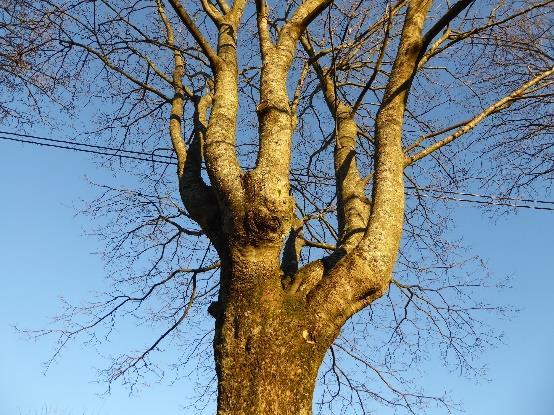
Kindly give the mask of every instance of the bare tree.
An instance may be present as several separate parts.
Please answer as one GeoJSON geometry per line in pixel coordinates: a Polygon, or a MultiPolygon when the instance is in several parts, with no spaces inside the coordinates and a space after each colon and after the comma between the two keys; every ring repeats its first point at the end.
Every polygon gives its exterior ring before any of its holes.
{"type": "Polygon", "coordinates": [[[31,6],[32,2],[22,1],[14,2],[0,1],[0,84],[2,88],[2,96],[0,100],[0,120],[7,122],[17,122],[21,125],[28,125],[38,119],[44,122],[47,118],[44,110],[44,98],[61,109],[67,106],[58,94],[55,85],[61,85],[66,82],[55,71],[45,70],[43,58],[52,41],[52,31],[53,27],[45,18],[42,11],[34,10],[31,6]]]}
{"type": "MultiPolygon", "coordinates": [[[[165,325],[160,336],[141,352],[119,356],[105,373],[109,382],[120,379],[133,385],[153,367],[152,356],[166,337],[181,338],[186,319],[197,336],[182,340],[192,349],[185,362],[209,343],[201,342],[213,334],[204,317],[206,307],[215,320],[213,336],[218,414],[311,414],[318,372],[324,384],[318,411],[344,406],[364,414],[368,398],[412,412],[431,400],[448,406],[447,397],[426,395],[402,376],[402,368],[414,364],[430,344],[438,344],[445,361],[469,373],[480,373],[471,357],[496,340],[496,334],[479,319],[479,313],[502,309],[477,299],[485,284],[476,274],[455,275],[462,266],[455,244],[444,239],[449,216],[444,201],[453,190],[484,188],[504,198],[532,194],[552,181],[554,166],[551,105],[553,80],[551,24],[552,1],[372,1],[368,0],[238,1],[66,1],[33,1],[27,7],[57,29],[40,55],[58,76],[71,77],[75,102],[102,101],[93,129],[99,140],[153,152],[150,170],[138,169],[143,189],[135,190],[104,188],[101,196],[89,209],[93,215],[109,212],[107,261],[113,265],[114,290],[101,300],[69,308],[59,319],[60,327],[39,333],[58,333],[60,349],[78,334],[96,335],[104,326],[109,332],[116,317],[125,315],[165,325]],[[177,163],[177,184],[168,166],[177,163]],[[355,366],[369,382],[357,378],[351,366],[355,366]]],[[[76,105],[77,117],[84,106],[76,105]]]]}

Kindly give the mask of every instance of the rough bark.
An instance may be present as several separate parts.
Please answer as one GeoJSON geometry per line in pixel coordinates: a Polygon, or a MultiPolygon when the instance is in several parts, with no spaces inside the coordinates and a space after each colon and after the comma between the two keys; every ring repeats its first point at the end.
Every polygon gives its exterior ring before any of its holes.
{"type": "Polygon", "coordinates": [[[312,396],[319,367],[328,348],[338,333],[337,329],[329,330],[326,336],[312,337],[314,324],[313,317],[306,307],[306,303],[301,297],[286,293],[281,287],[278,251],[269,249],[237,248],[231,251],[230,265],[221,271],[229,282],[220,298],[221,311],[216,317],[216,333],[214,343],[218,381],[218,414],[244,415],[249,414],[311,414],[312,396]]]}

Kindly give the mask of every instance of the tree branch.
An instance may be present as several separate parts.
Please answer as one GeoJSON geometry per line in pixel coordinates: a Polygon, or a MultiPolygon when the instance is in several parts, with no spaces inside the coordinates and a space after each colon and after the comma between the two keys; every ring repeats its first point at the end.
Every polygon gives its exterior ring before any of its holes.
{"type": "Polygon", "coordinates": [[[437,36],[439,32],[446,28],[460,13],[476,1],[474,0],[459,0],[431,27],[423,37],[421,50],[418,60],[421,59],[427,50],[433,39],[437,36]]]}
{"type": "Polygon", "coordinates": [[[274,46],[269,33],[268,24],[268,6],[265,0],[256,0],[257,17],[257,21],[258,33],[260,44],[260,49],[262,58],[262,62],[264,62],[267,56],[270,51],[274,46]]]}
{"type": "MultiPolygon", "coordinates": [[[[178,177],[183,176],[184,166],[186,161],[187,153],[186,147],[182,133],[182,119],[184,111],[184,101],[185,89],[183,83],[184,69],[184,60],[179,50],[174,49],[173,53],[174,57],[174,67],[172,75],[172,82],[174,89],[174,95],[171,101],[171,110],[169,124],[169,132],[174,151],[177,157],[178,165],[177,169],[178,177]]],[[[173,48],[175,45],[174,33],[173,28],[166,14],[165,9],[161,0],[156,0],[158,11],[166,29],[166,39],[169,46],[173,48]]]]}
{"type": "Polygon", "coordinates": [[[206,13],[218,27],[221,23],[223,18],[223,16],[219,10],[209,1],[211,0],[201,0],[201,3],[203,8],[206,13]]]}
{"type": "MultiPolygon", "coordinates": [[[[507,108],[517,100],[525,97],[526,93],[532,87],[536,85],[543,80],[554,74],[554,68],[542,72],[537,75],[507,96],[497,101],[480,113],[464,123],[457,131],[452,134],[411,156],[406,156],[405,162],[405,166],[408,166],[427,156],[435,151],[459,138],[473,129],[486,118],[507,108]]],[[[420,146],[423,140],[431,136],[424,136],[408,147],[410,149],[420,146]]]]}
{"type": "Polygon", "coordinates": [[[94,56],[98,58],[105,66],[107,68],[117,73],[136,85],[141,88],[156,95],[168,103],[172,100],[162,92],[148,84],[139,80],[132,75],[126,71],[115,65],[106,55],[95,49],[89,46],[79,42],[69,39],[67,40],[61,40],[60,42],[69,46],[76,46],[84,50],[94,56]]]}
{"type": "Polygon", "coordinates": [[[220,63],[220,59],[207,40],[202,34],[179,0],[168,0],[174,10],[189,32],[193,37],[204,53],[210,62],[213,71],[216,71],[220,63]]]}
{"type": "Polygon", "coordinates": [[[361,241],[353,250],[344,256],[314,288],[308,296],[308,302],[321,318],[323,326],[329,325],[338,327],[353,314],[384,294],[388,288],[399,247],[404,217],[404,191],[403,178],[404,158],[401,142],[403,120],[408,93],[417,65],[417,61],[422,43],[422,30],[427,14],[432,2],[429,0],[413,1],[408,8],[396,57],[382,103],[377,115],[375,138],[376,154],[375,158],[376,171],[374,182],[371,212],[368,225],[361,241]]]}

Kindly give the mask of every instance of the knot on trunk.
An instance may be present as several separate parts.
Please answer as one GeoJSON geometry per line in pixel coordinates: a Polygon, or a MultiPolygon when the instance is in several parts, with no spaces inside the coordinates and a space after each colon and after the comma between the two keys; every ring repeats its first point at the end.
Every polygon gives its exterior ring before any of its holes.
{"type": "Polygon", "coordinates": [[[244,183],[244,187],[246,191],[246,198],[244,219],[244,229],[248,238],[250,243],[257,244],[267,242],[281,242],[290,227],[290,222],[292,218],[291,199],[288,193],[280,187],[274,188],[266,183],[267,181],[265,175],[249,175],[245,176],[244,183]]]}
{"type": "Polygon", "coordinates": [[[283,227],[283,220],[266,206],[262,204],[260,205],[247,207],[245,218],[245,229],[249,237],[253,238],[257,241],[265,241],[274,240],[276,235],[282,233],[280,231],[283,227]]]}
{"type": "Polygon", "coordinates": [[[291,116],[291,109],[288,103],[283,103],[276,100],[268,101],[270,100],[262,100],[256,107],[256,111],[259,117],[263,115],[271,110],[272,110],[284,113],[291,116]]]}

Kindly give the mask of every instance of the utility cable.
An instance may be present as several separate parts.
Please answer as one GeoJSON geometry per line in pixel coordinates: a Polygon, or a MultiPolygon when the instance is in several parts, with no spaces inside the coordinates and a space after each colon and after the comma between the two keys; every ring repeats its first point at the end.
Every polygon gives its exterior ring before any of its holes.
{"type": "Polygon", "coordinates": [[[443,190],[424,187],[406,186],[406,188],[419,191],[441,193],[482,198],[486,198],[501,201],[508,201],[521,202],[543,204],[549,204],[554,205],[554,201],[548,201],[544,200],[511,198],[512,197],[481,194],[464,192],[443,190]]]}
{"type": "MultiPolygon", "coordinates": [[[[9,137],[4,135],[0,135],[0,139],[9,141],[74,151],[112,157],[170,165],[176,165],[173,157],[138,151],[97,145],[73,141],[48,138],[29,134],[16,133],[0,130],[0,134],[8,134],[15,137],[9,137]]],[[[503,206],[517,208],[523,208],[548,211],[554,211],[554,207],[544,206],[539,205],[554,205],[554,201],[526,199],[519,199],[507,197],[464,192],[451,191],[422,187],[406,186],[406,188],[414,192],[409,192],[415,196],[419,196],[442,200],[497,206],[503,206]],[[537,204],[537,205],[522,204],[521,202],[537,204]],[[488,199],[490,200],[480,200],[474,198],[488,199]],[[448,195],[463,196],[459,197],[448,196],[448,195]],[[437,195],[431,193],[442,193],[437,195]],[[466,198],[473,197],[473,199],[466,198]]]]}
{"type": "MultiPolygon", "coordinates": [[[[116,152],[120,152],[137,155],[142,155],[151,157],[154,156],[159,158],[166,159],[174,160],[173,156],[162,155],[156,154],[133,150],[129,150],[120,148],[103,146],[96,145],[75,141],[56,139],[48,138],[41,136],[19,133],[11,132],[3,130],[0,130],[0,134],[3,134],[30,139],[36,139],[47,142],[54,143],[58,143],[76,146],[92,148],[96,149],[116,152]]],[[[65,148],[64,146],[59,148],[65,148]]]]}
{"type": "MultiPolygon", "coordinates": [[[[165,156],[155,155],[151,153],[147,153],[127,150],[115,149],[113,153],[109,153],[104,151],[94,150],[88,148],[97,148],[102,149],[102,146],[97,146],[80,143],[74,143],[69,141],[48,139],[48,142],[40,142],[21,138],[1,136],[0,134],[0,139],[10,141],[36,145],[61,149],[71,150],[81,152],[113,157],[137,160],[172,165],[176,165],[176,162],[156,159],[159,157],[167,158],[171,159],[171,157],[165,156]],[[136,154],[150,156],[149,158],[139,157],[131,154],[136,154]],[[67,143],[70,145],[57,144],[53,144],[52,142],[67,143]],[[74,147],[76,145],[81,146],[86,148],[74,147]],[[128,154],[121,154],[123,153],[130,153],[128,154]]],[[[112,148],[106,147],[103,148],[110,149],[112,148]]]]}
{"type": "MultiPolygon", "coordinates": [[[[525,204],[513,203],[509,203],[500,201],[486,200],[459,198],[449,196],[441,195],[433,195],[425,193],[418,192],[417,194],[421,196],[435,199],[461,202],[483,204],[485,205],[502,206],[517,208],[525,208],[530,209],[550,211],[554,211],[554,207],[542,206],[529,205],[525,204]]],[[[548,201],[545,203],[554,204],[554,202],[548,201]]],[[[494,197],[487,195],[482,195],[485,197],[494,197]]],[[[507,199],[516,201],[519,199],[507,199]]],[[[532,202],[538,202],[533,200],[528,200],[532,202]]],[[[454,192],[444,192],[447,193],[456,193],[454,192]]]]}

